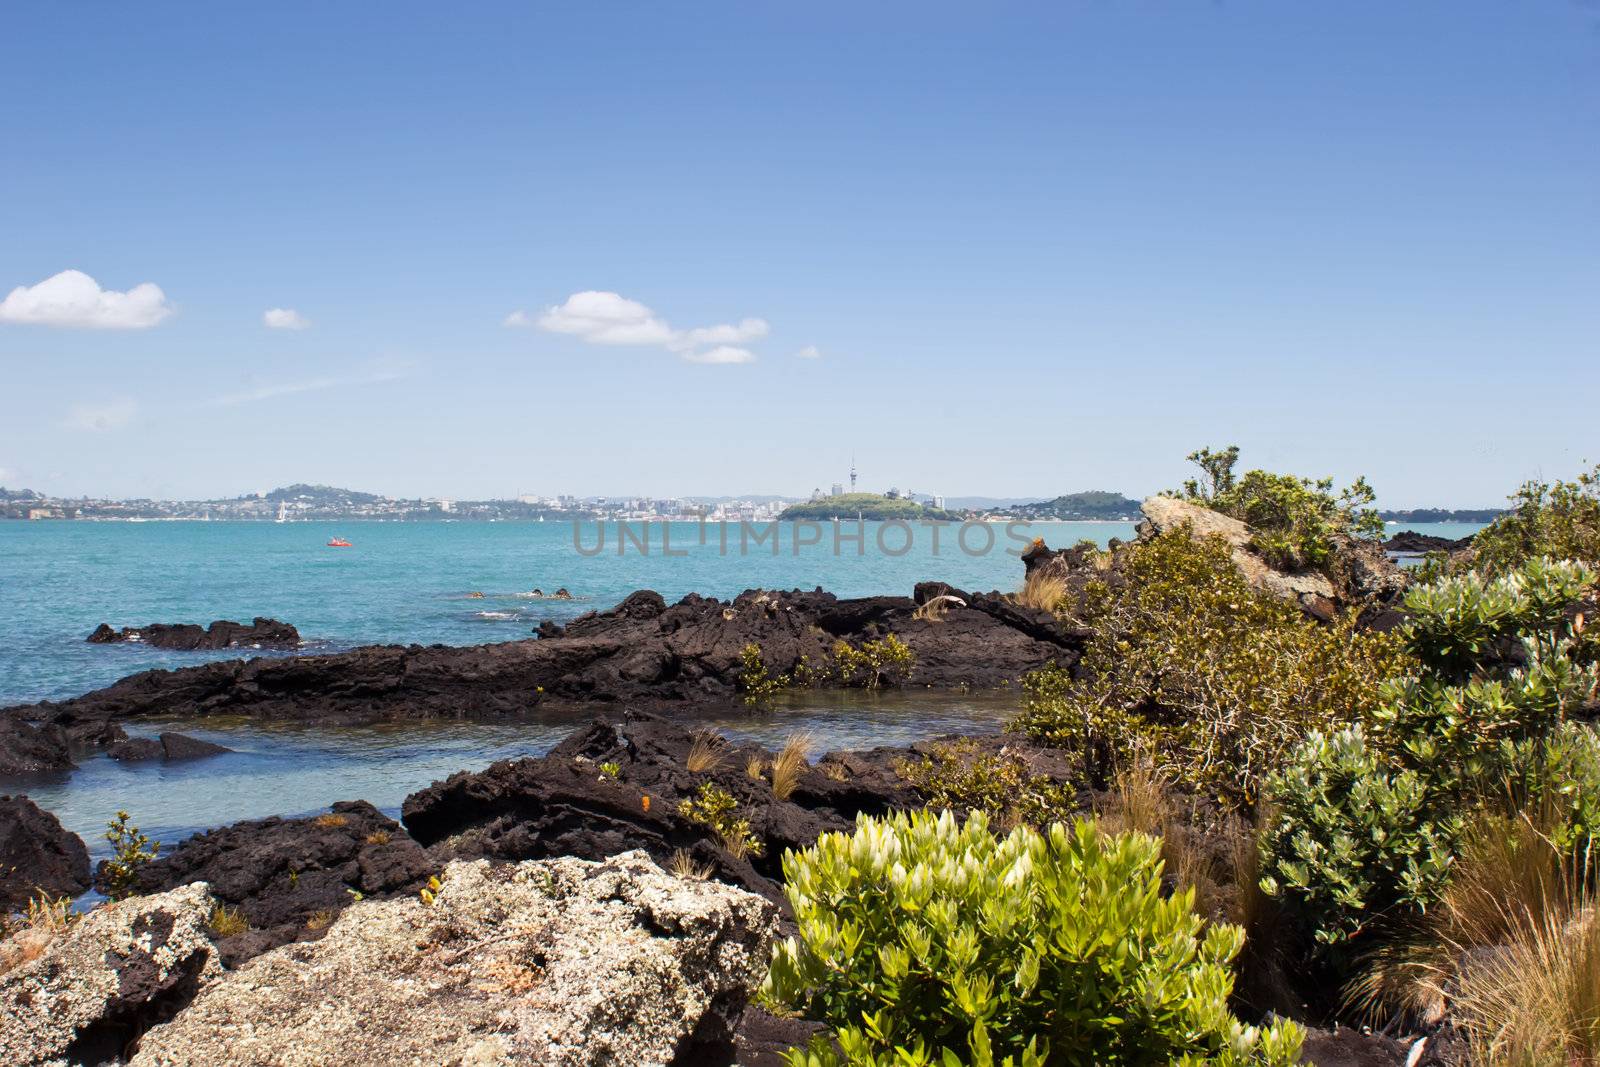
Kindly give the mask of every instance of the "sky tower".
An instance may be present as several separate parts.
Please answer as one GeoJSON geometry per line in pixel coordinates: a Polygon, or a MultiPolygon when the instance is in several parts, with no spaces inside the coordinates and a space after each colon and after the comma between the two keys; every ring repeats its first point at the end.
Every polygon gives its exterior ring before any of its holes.
{"type": "Polygon", "coordinates": [[[857,474],[854,456],[852,455],[850,474],[850,490],[852,494],[856,491],[857,474]]]}

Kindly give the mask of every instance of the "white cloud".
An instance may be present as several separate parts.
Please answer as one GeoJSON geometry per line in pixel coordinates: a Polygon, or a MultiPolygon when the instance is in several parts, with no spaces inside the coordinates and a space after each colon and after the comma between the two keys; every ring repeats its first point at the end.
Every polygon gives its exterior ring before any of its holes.
{"type": "Polygon", "coordinates": [[[678,333],[668,345],[670,350],[682,352],[708,345],[738,345],[767,336],[770,326],[765,320],[758,318],[746,318],[737,324],[724,324],[692,329],[678,333]]]}
{"type": "Polygon", "coordinates": [[[796,352],[796,357],[803,359],[819,359],[822,355],[821,350],[815,345],[806,345],[796,352]]]}
{"type": "Polygon", "coordinates": [[[273,308],[265,311],[262,317],[264,326],[272,329],[291,330],[304,330],[311,326],[311,322],[294,309],[278,308],[273,308]]]}
{"type": "Polygon", "coordinates": [[[745,348],[723,345],[703,351],[683,353],[683,358],[689,362],[705,364],[736,364],[753,362],[756,358],[754,353],[745,348]]]}
{"type": "Polygon", "coordinates": [[[591,344],[661,346],[690,362],[720,364],[754,362],[755,354],[743,345],[766,336],[771,328],[763,318],[747,317],[736,323],[677,330],[646,305],[609,291],[585,291],[572,294],[563,304],[549,308],[537,317],[523,310],[514,311],[503,321],[506,327],[536,327],[550,332],[570,334],[591,344]]]}
{"type": "MultiPolygon", "coordinates": [[[[562,305],[549,308],[537,321],[538,327],[547,331],[575,335],[589,343],[624,345],[664,345],[675,338],[672,329],[644,305],[613,292],[585,291],[571,295],[562,305]]],[[[528,317],[519,311],[513,315],[517,322],[507,324],[522,325],[528,317]]]]}
{"type": "Polygon", "coordinates": [[[361,374],[346,376],[329,376],[291,382],[277,382],[210,398],[202,404],[207,407],[228,407],[257,402],[284,396],[336,388],[368,385],[399,380],[410,376],[415,368],[410,364],[399,364],[394,366],[378,367],[361,374]]]}
{"type": "Polygon", "coordinates": [[[123,292],[102,289],[91,276],[76,270],[65,270],[31,287],[17,286],[0,304],[0,322],[74,328],[117,329],[141,329],[154,326],[169,316],[173,311],[161,289],[153,283],[143,283],[123,292]]]}
{"type": "Polygon", "coordinates": [[[75,404],[68,412],[65,423],[68,428],[88,432],[108,432],[122,427],[132,420],[138,408],[134,400],[124,398],[101,404],[75,404]]]}
{"type": "Polygon", "coordinates": [[[3,486],[7,481],[20,477],[20,473],[3,466],[0,466],[0,486],[3,486]]]}

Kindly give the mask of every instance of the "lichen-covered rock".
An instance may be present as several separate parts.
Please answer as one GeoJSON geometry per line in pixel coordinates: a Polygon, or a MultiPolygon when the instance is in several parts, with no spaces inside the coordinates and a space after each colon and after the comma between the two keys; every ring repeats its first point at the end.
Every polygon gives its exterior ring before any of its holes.
{"type": "Polygon", "coordinates": [[[1208,508],[1171,497],[1158,495],[1145,500],[1141,506],[1145,519],[1140,528],[1141,536],[1151,532],[1160,534],[1187,524],[1195,536],[1221,536],[1231,545],[1234,563],[1253,589],[1295,602],[1314,615],[1330,614],[1339,595],[1332,581],[1322,573],[1313,571],[1294,574],[1276,570],[1250,548],[1251,529],[1243,522],[1208,508]]]}
{"type": "Polygon", "coordinates": [[[413,898],[356,903],[343,913],[322,940],[277,948],[212,984],[175,1020],[146,1034],[132,1062],[137,1067],[210,1067],[221,1063],[326,1066],[383,1064],[534,1064],[572,1067],[729,1062],[733,1029],[765,968],[776,921],[774,908],[760,898],[720,883],[674,879],[637,851],[599,863],[565,859],[495,866],[483,861],[450,864],[432,904],[413,898]]]}
{"type": "MultiPolygon", "coordinates": [[[[94,909],[34,956],[0,977],[0,1063],[21,1067],[49,1064],[96,1064],[113,1060],[151,1023],[170,1017],[221,971],[205,929],[215,905],[205,884],[199,882],[164,894],[133,898],[94,909]]],[[[213,1063],[235,1062],[220,1056],[213,1063]]]]}
{"type": "Polygon", "coordinates": [[[89,862],[86,846],[78,836],[65,829],[54,815],[39,808],[26,796],[0,796],[0,910],[9,911],[22,908],[36,896],[58,897],[77,895],[90,887],[89,862]]]}

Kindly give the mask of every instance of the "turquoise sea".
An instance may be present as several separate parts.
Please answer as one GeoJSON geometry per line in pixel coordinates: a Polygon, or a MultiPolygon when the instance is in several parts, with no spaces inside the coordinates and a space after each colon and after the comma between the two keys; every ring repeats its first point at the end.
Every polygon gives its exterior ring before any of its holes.
{"type": "MultiPolygon", "coordinates": [[[[377,642],[466,644],[525,638],[546,617],[562,622],[586,611],[609,608],[634,589],[653,588],[672,601],[690,592],[727,598],[750,588],[825,588],[842,596],[909,594],[917,581],[936,578],[967,589],[1015,589],[1023,571],[1016,553],[1037,535],[1053,546],[1132,537],[1132,523],[1044,523],[992,528],[970,530],[962,543],[946,528],[935,546],[930,529],[866,523],[859,544],[846,523],[837,552],[831,527],[808,530],[781,523],[777,541],[740,545],[740,527],[715,525],[671,524],[671,555],[662,550],[661,529],[634,524],[619,556],[616,525],[607,523],[605,549],[596,553],[597,524],[551,523],[391,523],[19,522],[0,522],[0,707],[76,695],[134,672],[253,653],[171,653],[138,645],[89,646],[84,639],[101,621],[116,626],[271,616],[297,625],[312,652],[377,642]],[[571,602],[532,597],[563,587],[573,594],[571,602]],[[350,549],[325,547],[335,534],[352,541],[350,549]]],[[[69,773],[0,782],[0,792],[26,792],[101,854],[98,833],[120,807],[161,841],[174,842],[199,829],[247,818],[315,811],[336,800],[361,798],[395,814],[405,795],[459,769],[478,769],[499,758],[541,754],[575,725],[571,717],[546,713],[523,722],[399,724],[358,728],[266,727],[252,722],[142,723],[130,732],[176,729],[225,744],[236,752],[190,763],[122,764],[91,754],[69,773]]],[[[817,694],[766,711],[715,716],[707,722],[726,733],[775,744],[794,729],[810,730],[820,750],[901,744],[966,728],[996,728],[1014,708],[1011,696],[817,694]]],[[[1475,527],[1444,524],[1411,528],[1453,538],[1475,527]]]]}

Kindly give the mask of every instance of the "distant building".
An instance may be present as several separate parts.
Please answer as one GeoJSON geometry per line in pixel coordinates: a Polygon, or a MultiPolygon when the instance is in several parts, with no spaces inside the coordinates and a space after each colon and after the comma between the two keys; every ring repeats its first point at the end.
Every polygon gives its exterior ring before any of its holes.
{"type": "Polygon", "coordinates": [[[845,492],[841,483],[832,483],[830,495],[834,497],[842,496],[845,492]]]}
{"type": "Polygon", "coordinates": [[[932,506],[937,509],[945,509],[945,499],[943,495],[935,494],[932,498],[932,506]]]}

